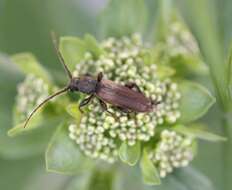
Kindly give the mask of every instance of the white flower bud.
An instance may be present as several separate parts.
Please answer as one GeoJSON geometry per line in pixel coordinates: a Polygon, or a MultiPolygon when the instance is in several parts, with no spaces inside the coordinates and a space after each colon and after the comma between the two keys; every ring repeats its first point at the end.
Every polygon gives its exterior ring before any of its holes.
{"type": "Polygon", "coordinates": [[[129,146],[131,146],[135,145],[136,142],[132,140],[129,140],[128,143],[129,146]]]}
{"type": "Polygon", "coordinates": [[[166,177],[166,172],[162,170],[160,172],[160,177],[162,178],[166,177]]]}
{"type": "Polygon", "coordinates": [[[71,133],[69,133],[69,137],[74,140],[76,139],[76,138],[75,134],[71,133]]]}

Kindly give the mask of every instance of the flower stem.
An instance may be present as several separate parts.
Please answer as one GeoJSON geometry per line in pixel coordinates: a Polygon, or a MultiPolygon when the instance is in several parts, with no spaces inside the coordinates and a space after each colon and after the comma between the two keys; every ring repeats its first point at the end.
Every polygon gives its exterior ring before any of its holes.
{"type": "Polygon", "coordinates": [[[223,167],[224,175],[223,177],[225,182],[224,184],[224,188],[225,190],[229,190],[232,186],[231,176],[232,166],[232,130],[232,122],[231,113],[227,114],[226,113],[224,119],[223,117],[222,124],[224,125],[222,128],[224,135],[225,136],[227,137],[227,141],[225,143],[223,147],[223,160],[224,158],[223,167]]]}

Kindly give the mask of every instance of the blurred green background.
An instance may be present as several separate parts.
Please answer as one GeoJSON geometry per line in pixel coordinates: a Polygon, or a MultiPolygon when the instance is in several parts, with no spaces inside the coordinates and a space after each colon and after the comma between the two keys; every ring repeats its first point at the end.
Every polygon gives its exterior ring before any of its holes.
{"type": "MultiPolygon", "coordinates": [[[[64,73],[53,51],[50,36],[50,31],[54,30],[60,35],[76,35],[81,36],[85,33],[90,33],[98,37],[99,26],[98,24],[97,15],[104,7],[106,0],[0,0],[0,189],[11,190],[49,189],[50,190],[65,189],[66,185],[71,179],[71,177],[54,174],[45,172],[44,156],[43,152],[46,145],[46,137],[50,136],[51,132],[45,130],[37,135],[38,141],[45,139],[43,145],[38,145],[30,138],[22,136],[14,139],[7,137],[6,132],[12,125],[11,117],[12,107],[16,93],[16,84],[24,78],[11,63],[5,55],[9,55],[20,52],[31,52],[36,55],[38,59],[50,72],[59,84],[63,84],[65,81],[64,73]]],[[[232,38],[232,26],[231,22],[232,14],[232,0],[198,0],[182,1],[178,0],[173,2],[179,12],[183,17],[197,39],[200,45],[205,60],[212,64],[225,61],[232,38]]],[[[231,157],[232,148],[228,143],[210,143],[200,142],[199,153],[192,164],[211,179],[216,190],[225,190],[225,179],[232,179],[232,168],[228,168],[228,162],[232,162],[231,157]]],[[[220,110],[216,104],[203,120],[207,122],[211,131],[225,136],[229,136],[221,124],[219,116],[220,110]]],[[[160,8],[158,1],[150,0],[146,0],[148,10],[149,22],[148,31],[153,27],[160,8]]],[[[200,78],[196,79],[205,85],[213,91],[211,80],[208,78],[200,78]]],[[[218,75],[223,75],[219,71],[218,75]]]]}

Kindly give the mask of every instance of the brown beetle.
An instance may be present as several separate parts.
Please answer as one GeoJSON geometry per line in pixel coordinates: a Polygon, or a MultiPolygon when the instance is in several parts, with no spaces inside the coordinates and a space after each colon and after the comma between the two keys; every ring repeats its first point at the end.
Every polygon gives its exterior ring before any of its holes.
{"type": "Polygon", "coordinates": [[[138,86],[134,83],[129,83],[124,86],[116,83],[110,80],[103,79],[103,74],[99,73],[96,78],[88,74],[81,77],[73,77],[70,71],[65,63],[63,58],[58,48],[58,43],[54,34],[52,34],[52,37],[55,49],[62,64],[64,68],[67,73],[70,80],[69,84],[64,88],[50,96],[37,106],[31,113],[23,126],[25,127],[35,112],[47,102],[53,98],[69,90],[72,92],[81,92],[90,96],[81,101],[79,108],[82,113],[81,108],[91,102],[94,97],[98,99],[100,104],[104,111],[106,111],[114,116],[114,114],[110,112],[107,108],[106,102],[116,107],[120,110],[126,113],[133,112],[149,112],[153,111],[153,106],[159,103],[154,102],[145,96],[140,90],[138,86]],[[132,89],[136,87],[136,90],[132,89]]]}

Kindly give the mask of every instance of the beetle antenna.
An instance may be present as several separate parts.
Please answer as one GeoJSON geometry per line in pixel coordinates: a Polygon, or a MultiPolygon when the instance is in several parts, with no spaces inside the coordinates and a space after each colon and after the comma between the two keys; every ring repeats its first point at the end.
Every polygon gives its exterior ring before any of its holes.
{"type": "Polygon", "coordinates": [[[70,87],[68,86],[64,88],[51,95],[48,97],[43,101],[31,112],[24,125],[24,129],[25,128],[32,117],[36,112],[39,108],[40,108],[46,103],[55,97],[62,94],[63,93],[69,90],[70,87]]]}
{"type": "Polygon", "coordinates": [[[65,63],[64,59],[59,49],[59,42],[57,37],[55,33],[55,32],[52,31],[51,34],[52,39],[54,48],[57,54],[59,59],[63,66],[70,80],[72,79],[72,75],[71,72],[65,63]]]}

